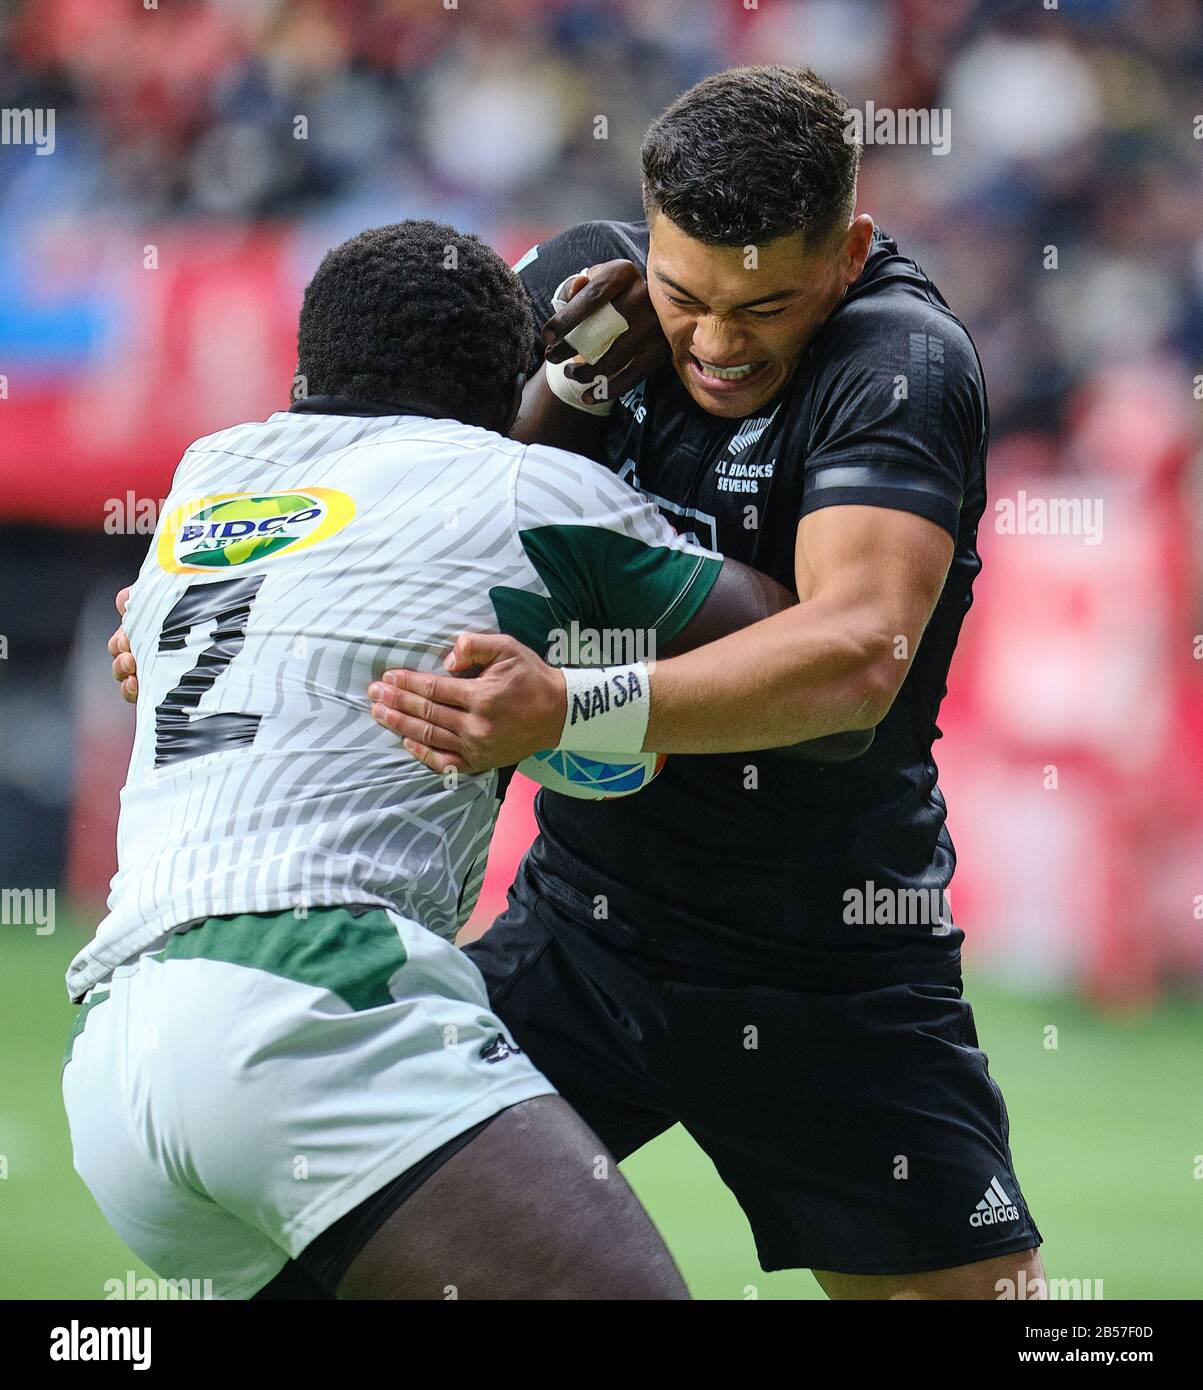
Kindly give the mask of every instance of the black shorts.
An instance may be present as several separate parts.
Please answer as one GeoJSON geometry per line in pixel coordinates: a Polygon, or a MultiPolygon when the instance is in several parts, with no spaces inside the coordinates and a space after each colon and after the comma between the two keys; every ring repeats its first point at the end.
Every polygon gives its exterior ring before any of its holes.
{"type": "Polygon", "coordinates": [[[486,979],[493,1006],[533,1061],[620,1160],[679,1121],[709,1156],[750,1220],[762,1269],[808,1268],[854,1274],[900,1274],[949,1268],[1036,1247],[1042,1240],[1021,1194],[1009,1150],[1007,1109],[977,1041],[972,1011],[961,995],[960,979],[839,994],[813,994],[755,984],[634,957],[567,915],[567,907],[537,890],[524,864],[504,913],[482,939],[465,948],[486,979]]]}

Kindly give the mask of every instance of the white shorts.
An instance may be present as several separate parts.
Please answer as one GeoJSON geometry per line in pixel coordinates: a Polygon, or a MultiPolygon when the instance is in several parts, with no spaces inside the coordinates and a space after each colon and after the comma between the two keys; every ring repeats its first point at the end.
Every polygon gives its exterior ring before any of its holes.
{"type": "Polygon", "coordinates": [[[453,945],[390,911],[357,908],[313,910],[301,921],[292,912],[215,918],[170,938],[165,948],[120,968],[85,998],[72,1037],[62,1082],[77,1170],[114,1229],[142,1260],[164,1279],[209,1282],[215,1298],[248,1298],[336,1220],[452,1138],[511,1105],[555,1090],[516,1047],[489,1005],[483,979],[474,964],[453,945]]]}

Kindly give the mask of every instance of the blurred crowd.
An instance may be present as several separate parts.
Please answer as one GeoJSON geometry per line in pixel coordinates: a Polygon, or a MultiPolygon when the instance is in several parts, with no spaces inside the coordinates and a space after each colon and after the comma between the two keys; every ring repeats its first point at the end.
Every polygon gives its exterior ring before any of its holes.
{"type": "MultiPolygon", "coordinates": [[[[321,248],[363,227],[407,216],[433,216],[479,233],[514,260],[537,238],[587,218],[639,216],[638,149],[646,125],[677,93],[711,72],[746,62],[807,63],[859,108],[947,111],[951,146],[869,144],[859,202],[932,274],[975,337],[985,365],[993,415],[992,494],[1056,489],[1106,501],[1110,542],[1094,547],[1071,535],[1022,551],[982,528],[995,588],[956,668],[982,677],[951,698],[946,717],[971,721],[977,762],[962,803],[969,836],[985,842],[1007,816],[1063,843],[1064,855],[1119,865],[1109,970],[1158,913],[1174,918],[1173,940],[1188,930],[1194,856],[1203,864],[1197,776],[1203,771],[1202,653],[1190,644],[1203,627],[1198,372],[1203,361],[1203,5],[1194,0],[71,0],[0,0],[0,109],[53,108],[55,157],[0,143],[0,372],[85,372],[99,308],[49,312],[40,273],[62,290],[93,245],[117,228],[141,240],[174,235],[195,259],[235,228],[288,228],[302,246],[289,286],[298,289],[321,248]],[[1030,813],[1006,777],[1026,758],[1035,766],[1086,760],[1070,825],[1090,825],[1089,844],[1030,813]],[[1171,849],[1156,870],[1162,897],[1130,912],[1151,837],[1171,849]]],[[[1073,885],[1044,884],[1041,911],[1004,892],[997,932],[1008,931],[1007,913],[1029,912],[1035,941],[1048,921],[1075,912],[1105,924],[1109,907],[1075,901],[1073,885]]],[[[18,478],[49,425],[31,414],[22,445],[0,443],[0,478],[18,478]]],[[[0,787],[31,776],[11,738],[0,749],[0,787]]],[[[1198,924],[1170,953],[1175,968],[1199,969],[1198,924]]],[[[109,289],[116,323],[129,319],[130,291],[109,289]]],[[[251,260],[241,269],[247,297],[266,272],[251,260]]],[[[112,397],[111,371],[84,414],[112,397]]],[[[77,515],[50,513],[41,523],[80,527],[77,515]]],[[[183,410],[168,426],[201,433],[183,410]]],[[[238,321],[236,288],[222,310],[238,321]]],[[[34,556],[28,531],[16,548],[34,556]]]]}
{"type": "Polygon", "coordinates": [[[32,214],[71,218],[296,218],[337,206],[346,221],[429,211],[508,246],[532,227],[560,227],[589,217],[638,215],[637,152],[645,125],[678,91],[720,67],[757,61],[807,62],[856,105],[951,111],[952,153],[942,157],[922,148],[868,148],[862,202],[923,259],[938,259],[945,291],[976,331],[989,371],[997,429],[1061,427],[1072,387],[1098,361],[1136,361],[1155,351],[1189,363],[1203,352],[1203,206],[1199,197],[1203,7],[1194,0],[1025,0],[414,0],[163,0],[32,0],[0,6],[0,107],[52,106],[57,114],[57,158],[31,161],[0,147],[0,225],[32,214]],[[1045,246],[1056,248],[1057,267],[1044,272],[1045,246]]]}

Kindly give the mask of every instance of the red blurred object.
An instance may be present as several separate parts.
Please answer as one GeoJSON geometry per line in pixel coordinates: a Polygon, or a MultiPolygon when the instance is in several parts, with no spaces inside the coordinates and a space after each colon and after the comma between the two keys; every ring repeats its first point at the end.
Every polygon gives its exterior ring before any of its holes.
{"type": "Polygon", "coordinates": [[[137,498],[162,499],[185,447],[198,437],[238,421],[259,418],[288,405],[296,358],[296,322],[301,292],[289,260],[293,237],[282,230],[213,228],[145,235],[108,234],[102,257],[122,306],[121,337],[75,376],[22,383],[4,404],[4,429],[0,437],[0,522],[31,522],[103,531],[108,504],[132,491],[137,498]]]}
{"type": "Polygon", "coordinates": [[[460,942],[473,940],[483,934],[505,907],[506,895],[521,859],[537,833],[533,805],[537,785],[521,775],[515,774],[508,789],[493,836],[484,884],[474,912],[460,935],[460,942]]]}

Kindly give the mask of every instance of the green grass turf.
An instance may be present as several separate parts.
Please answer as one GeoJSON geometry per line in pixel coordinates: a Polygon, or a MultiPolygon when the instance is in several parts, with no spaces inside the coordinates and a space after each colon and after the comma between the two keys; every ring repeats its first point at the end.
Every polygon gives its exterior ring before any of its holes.
{"type": "MultiPolygon", "coordinates": [[[[1104,1018],[1068,998],[1019,996],[976,981],[970,987],[981,1040],[1008,1101],[1016,1162],[1027,1198],[1045,1237],[1045,1257],[1051,1276],[1103,1280],[1105,1298],[1203,1298],[1203,1180],[1195,1179],[1196,1157],[1203,1149],[1203,1006],[1181,1002],[1129,1021],[1104,1018]],[[1056,1051],[1045,1048],[1045,1029],[1058,1029],[1056,1051]]],[[[0,1298],[102,1297],[105,1280],[145,1271],[109,1229],[72,1169],[58,1083],[63,1044],[74,1014],[62,989],[62,971],[83,937],[61,920],[55,934],[39,938],[28,928],[0,926],[0,1173],[0,1298]]],[[[820,1297],[806,1272],[761,1273],[740,1210],[692,1141],[678,1127],[629,1160],[623,1167],[668,1240],[696,1297],[715,1299],[820,1297]]]]}

